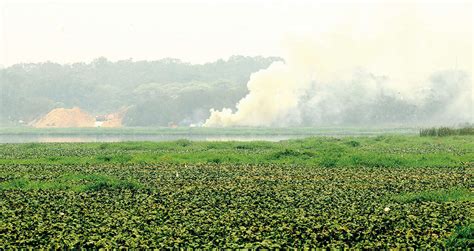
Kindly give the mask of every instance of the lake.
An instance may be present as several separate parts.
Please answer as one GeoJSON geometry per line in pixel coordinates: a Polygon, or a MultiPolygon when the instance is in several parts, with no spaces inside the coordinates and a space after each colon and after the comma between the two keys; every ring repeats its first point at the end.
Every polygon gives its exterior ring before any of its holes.
{"type": "Polygon", "coordinates": [[[0,143],[62,142],[112,142],[135,141],[171,141],[181,139],[186,139],[194,141],[277,141],[318,136],[336,137],[355,136],[373,136],[391,134],[414,134],[418,133],[418,129],[412,128],[375,128],[323,127],[314,128],[306,127],[299,128],[115,128],[111,129],[99,128],[51,128],[47,129],[25,128],[0,128],[0,143]]]}

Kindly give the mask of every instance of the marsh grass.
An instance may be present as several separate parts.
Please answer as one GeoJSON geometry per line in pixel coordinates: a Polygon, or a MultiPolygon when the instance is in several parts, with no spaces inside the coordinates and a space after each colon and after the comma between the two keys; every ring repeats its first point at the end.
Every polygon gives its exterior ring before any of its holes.
{"type": "Polygon", "coordinates": [[[427,191],[411,193],[406,193],[395,196],[391,198],[397,202],[403,203],[418,202],[426,201],[439,202],[462,201],[474,201],[474,196],[472,192],[468,189],[464,188],[451,188],[453,189],[443,190],[427,191]]]}
{"type": "Polygon", "coordinates": [[[132,158],[133,157],[127,154],[121,154],[109,155],[105,155],[101,154],[96,157],[97,163],[105,163],[109,162],[118,163],[128,163],[132,158]]]}
{"type": "Polygon", "coordinates": [[[441,168],[465,166],[472,162],[473,156],[472,151],[473,143],[472,136],[456,136],[439,138],[435,137],[401,136],[392,136],[387,135],[376,137],[353,137],[339,138],[317,137],[276,142],[192,142],[188,141],[152,142],[91,143],[16,144],[0,144],[0,165],[29,165],[33,164],[56,165],[122,165],[145,164],[152,165],[165,163],[176,164],[195,164],[204,163],[237,164],[241,165],[265,163],[274,164],[291,164],[328,167],[437,167],[441,168]]]}
{"type": "Polygon", "coordinates": [[[474,126],[465,126],[467,127],[457,128],[444,127],[434,128],[436,127],[430,128],[426,128],[420,129],[419,135],[423,137],[430,136],[435,136],[442,137],[446,136],[465,135],[474,135],[474,126]]]}
{"type": "Polygon", "coordinates": [[[466,226],[460,226],[455,229],[454,233],[450,236],[446,242],[446,246],[450,248],[456,248],[471,247],[471,249],[474,245],[474,224],[472,223],[466,226]]]}

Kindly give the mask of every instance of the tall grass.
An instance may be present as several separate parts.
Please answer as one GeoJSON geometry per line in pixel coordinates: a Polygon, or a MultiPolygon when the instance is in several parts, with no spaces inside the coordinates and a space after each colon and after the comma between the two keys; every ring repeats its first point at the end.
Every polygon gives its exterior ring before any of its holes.
{"type": "MultiPolygon", "coordinates": [[[[446,242],[446,246],[451,249],[452,248],[464,249],[462,248],[465,247],[469,247],[470,245],[471,249],[474,245],[474,224],[472,223],[466,226],[461,226],[457,227],[455,231],[446,242]]],[[[465,250],[470,250],[469,248],[465,250]]]]}
{"type": "Polygon", "coordinates": [[[466,188],[453,188],[451,189],[443,190],[425,191],[413,193],[406,193],[397,195],[391,198],[394,200],[401,203],[405,203],[425,201],[443,202],[456,201],[473,201],[474,197],[470,190],[466,188]]]}
{"type": "Polygon", "coordinates": [[[423,137],[429,137],[427,136],[437,137],[435,136],[441,137],[445,136],[466,135],[474,135],[474,126],[465,126],[467,127],[458,128],[442,127],[434,128],[436,127],[430,128],[424,128],[420,129],[419,135],[423,137]]]}

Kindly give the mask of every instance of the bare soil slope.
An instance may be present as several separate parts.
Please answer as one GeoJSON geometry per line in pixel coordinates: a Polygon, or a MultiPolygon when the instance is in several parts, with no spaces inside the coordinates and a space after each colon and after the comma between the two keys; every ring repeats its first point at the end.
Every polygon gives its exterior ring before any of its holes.
{"type": "Polygon", "coordinates": [[[48,128],[53,127],[58,128],[81,127],[94,127],[95,119],[94,117],[78,108],[79,107],[75,107],[71,109],[61,108],[57,108],[50,111],[50,112],[33,124],[34,127],[39,128],[48,128]]]}

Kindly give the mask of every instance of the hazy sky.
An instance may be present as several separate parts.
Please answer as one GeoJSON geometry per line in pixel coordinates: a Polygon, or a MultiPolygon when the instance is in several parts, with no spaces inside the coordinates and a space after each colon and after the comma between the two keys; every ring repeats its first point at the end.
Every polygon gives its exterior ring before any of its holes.
{"type": "Polygon", "coordinates": [[[151,60],[172,57],[195,63],[207,62],[237,54],[244,55],[282,56],[285,40],[304,37],[320,38],[328,32],[351,31],[352,36],[364,37],[373,34],[372,26],[383,27],[383,22],[389,22],[391,18],[402,27],[422,26],[424,30],[452,37],[463,46],[470,49],[468,58],[472,59],[472,31],[473,25],[471,1],[416,1],[372,1],[224,1],[220,0],[182,1],[113,2],[99,1],[14,1],[1,0],[1,10],[0,29],[0,63],[4,66],[22,62],[30,62],[51,61],[65,63],[84,61],[88,62],[102,55],[114,61],[122,59],[151,60]]]}

